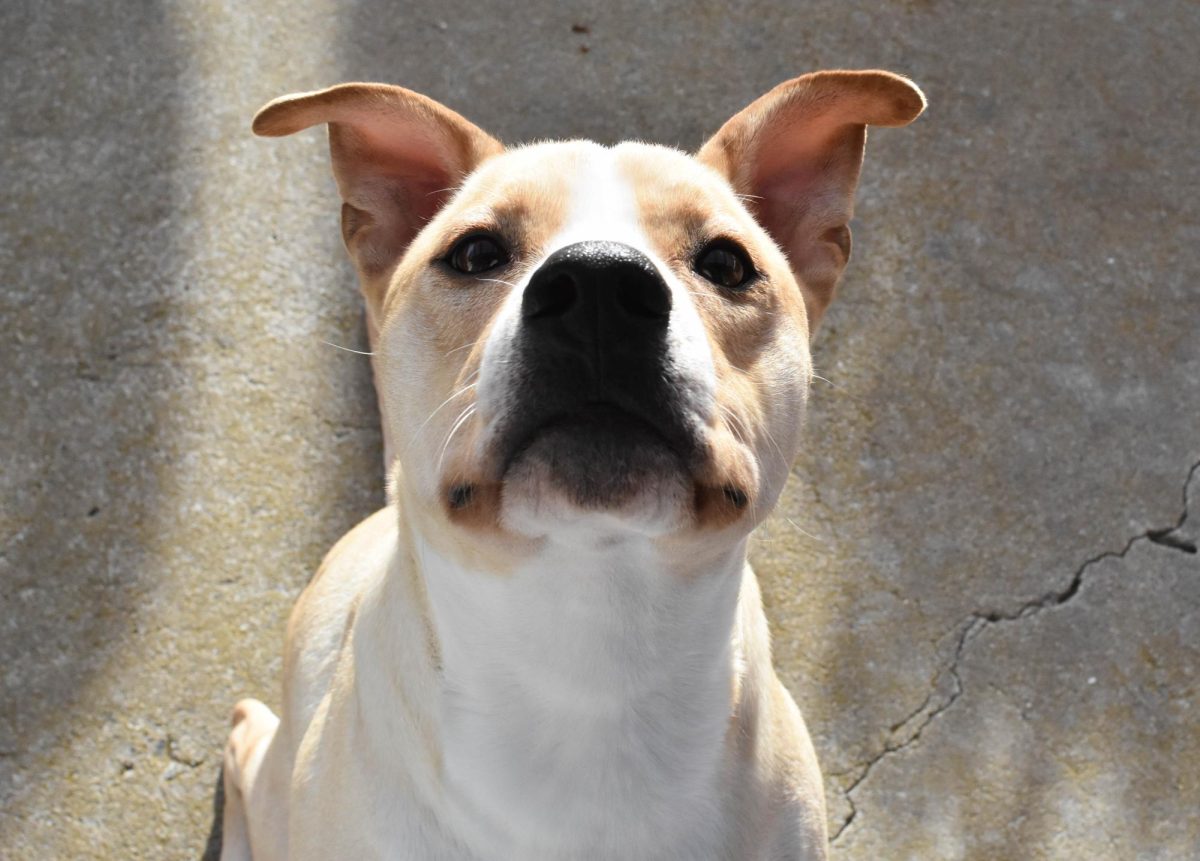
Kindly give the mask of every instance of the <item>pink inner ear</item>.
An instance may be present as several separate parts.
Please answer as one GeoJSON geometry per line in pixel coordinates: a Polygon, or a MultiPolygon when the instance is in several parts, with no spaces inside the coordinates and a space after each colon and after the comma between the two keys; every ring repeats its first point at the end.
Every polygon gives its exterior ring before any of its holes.
{"type": "MultiPolygon", "coordinates": [[[[408,198],[407,206],[414,210],[425,210],[424,203],[418,200],[459,180],[461,155],[450,141],[435,141],[427,129],[414,124],[394,122],[382,122],[353,128],[336,126],[340,153],[335,151],[335,170],[340,180],[344,177],[349,187],[342,190],[350,192],[360,185],[375,188],[386,185],[395,194],[408,198]]],[[[379,201],[379,205],[386,205],[386,201],[379,201]]]]}
{"type": "Polygon", "coordinates": [[[790,191],[790,182],[774,188],[766,188],[761,200],[752,203],[751,208],[758,220],[784,252],[788,259],[801,291],[809,317],[810,327],[814,327],[833,298],[838,279],[849,257],[850,235],[844,221],[838,221],[839,202],[832,198],[830,187],[801,182],[800,193],[790,191]]]}
{"type": "Polygon", "coordinates": [[[758,198],[750,203],[756,217],[785,253],[799,282],[812,327],[816,324],[833,297],[839,277],[849,257],[850,239],[847,225],[852,215],[854,189],[861,159],[863,126],[824,127],[819,122],[816,127],[792,125],[789,135],[775,135],[764,146],[754,167],[750,193],[758,198]]]}
{"type": "Polygon", "coordinates": [[[444,184],[451,181],[449,177],[444,177],[436,181],[414,182],[411,187],[411,193],[414,201],[413,212],[422,226],[430,221],[443,207],[454,191],[455,187],[444,184]]]}
{"type": "Polygon", "coordinates": [[[784,158],[775,160],[783,168],[772,171],[770,162],[760,165],[752,189],[752,207],[764,227],[788,254],[798,274],[805,268],[804,255],[809,244],[824,241],[835,241],[838,245],[846,244],[829,232],[844,227],[851,218],[853,205],[853,190],[857,172],[853,163],[848,164],[844,154],[834,151],[826,154],[825,160],[799,159],[789,164],[784,158]]]}
{"type": "Polygon", "coordinates": [[[453,163],[462,157],[452,141],[438,142],[426,128],[410,123],[382,121],[355,127],[338,123],[330,126],[334,158],[334,171],[342,194],[350,209],[343,221],[344,235],[352,253],[366,273],[373,274],[394,264],[415,236],[442,207],[462,177],[463,167],[453,163]]]}
{"type": "Polygon", "coordinates": [[[760,201],[760,210],[770,232],[775,227],[796,226],[799,222],[830,208],[831,188],[819,169],[808,166],[800,166],[760,178],[755,184],[754,194],[760,201]]]}
{"type": "Polygon", "coordinates": [[[829,227],[849,221],[858,170],[861,163],[864,126],[836,122],[831,111],[803,122],[795,120],[774,131],[759,144],[753,168],[752,193],[770,200],[789,201],[792,208],[815,226],[829,227]]]}

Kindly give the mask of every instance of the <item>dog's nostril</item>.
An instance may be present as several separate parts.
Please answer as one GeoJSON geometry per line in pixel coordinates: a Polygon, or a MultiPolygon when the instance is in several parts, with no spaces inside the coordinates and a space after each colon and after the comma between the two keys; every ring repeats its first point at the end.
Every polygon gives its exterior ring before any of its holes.
{"type": "Polygon", "coordinates": [[[671,311],[670,288],[652,261],[637,249],[614,242],[587,241],[569,245],[552,253],[531,277],[522,297],[521,315],[543,343],[577,352],[581,349],[597,349],[615,339],[624,344],[640,343],[647,347],[661,337],[671,311]]]}
{"type": "Polygon", "coordinates": [[[671,308],[670,292],[659,282],[648,282],[639,279],[625,282],[618,286],[617,302],[627,315],[651,319],[660,319],[669,315],[671,308]]]}
{"type": "Polygon", "coordinates": [[[563,316],[574,306],[578,299],[579,288],[575,278],[564,272],[538,283],[526,292],[523,304],[523,316],[528,319],[563,316]]]}

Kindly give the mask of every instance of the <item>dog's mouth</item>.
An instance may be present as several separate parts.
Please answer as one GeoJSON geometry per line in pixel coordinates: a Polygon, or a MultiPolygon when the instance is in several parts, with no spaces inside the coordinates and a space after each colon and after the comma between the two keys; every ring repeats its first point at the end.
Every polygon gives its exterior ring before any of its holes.
{"type": "Polygon", "coordinates": [[[756,483],[754,469],[745,469],[745,457],[733,455],[701,417],[674,413],[668,404],[646,406],[602,399],[538,408],[526,400],[485,431],[472,468],[448,471],[443,485],[443,505],[451,520],[463,526],[512,529],[535,533],[549,523],[578,522],[595,514],[608,523],[625,523],[628,528],[658,534],[689,527],[717,527],[737,520],[750,509],[756,483]]]}
{"type": "Polygon", "coordinates": [[[443,506],[451,521],[461,526],[486,529],[501,528],[536,534],[541,525],[595,515],[626,523],[632,529],[660,534],[686,528],[718,528],[734,523],[751,511],[758,489],[757,471],[743,447],[732,442],[729,434],[701,425],[693,435],[685,426],[670,426],[609,401],[588,401],[572,409],[549,412],[508,423],[502,432],[484,433],[489,439],[471,460],[475,467],[447,470],[442,484],[443,506]]]}
{"type": "Polygon", "coordinates": [[[687,478],[697,458],[699,446],[684,429],[649,417],[644,411],[605,400],[598,400],[517,422],[497,440],[499,473],[505,484],[534,481],[540,485],[547,484],[564,495],[575,505],[586,510],[619,508],[633,497],[663,482],[687,478]]]}
{"type": "Polygon", "coordinates": [[[502,464],[505,471],[544,435],[559,432],[569,433],[571,438],[581,440],[607,440],[634,445],[646,441],[669,448],[681,448],[679,439],[673,445],[665,431],[643,415],[611,401],[600,400],[585,402],[572,409],[562,410],[541,418],[535,418],[510,432],[513,443],[502,464]]]}

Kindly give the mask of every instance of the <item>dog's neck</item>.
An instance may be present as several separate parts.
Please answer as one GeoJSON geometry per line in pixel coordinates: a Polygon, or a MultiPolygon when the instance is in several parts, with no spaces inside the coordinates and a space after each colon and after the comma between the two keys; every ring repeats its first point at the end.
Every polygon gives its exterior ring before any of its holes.
{"type": "Polygon", "coordinates": [[[427,593],[430,619],[440,658],[439,742],[446,795],[479,840],[496,841],[515,835],[529,851],[585,845],[592,835],[626,833],[632,846],[692,842],[712,817],[736,685],[735,620],[745,558],[743,541],[693,571],[683,558],[665,559],[650,540],[641,536],[558,543],[548,538],[537,556],[506,573],[468,570],[446,559],[416,535],[415,558],[427,593]]]}

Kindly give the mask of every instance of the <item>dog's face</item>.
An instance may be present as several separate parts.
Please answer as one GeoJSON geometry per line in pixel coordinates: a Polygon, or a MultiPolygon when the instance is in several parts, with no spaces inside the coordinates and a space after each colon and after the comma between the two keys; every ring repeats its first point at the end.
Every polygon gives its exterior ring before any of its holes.
{"type": "Polygon", "coordinates": [[[408,479],[464,524],[494,521],[527,535],[601,518],[619,527],[655,533],[728,524],[778,494],[794,444],[809,374],[806,316],[799,291],[783,255],[715,172],[674,150],[635,144],[607,148],[584,142],[541,144],[499,155],[482,164],[412,244],[387,289],[379,349],[388,415],[408,479]]]}
{"type": "Polygon", "coordinates": [[[396,491],[452,529],[488,530],[528,537],[575,532],[740,536],[750,529],[777,500],[797,449],[810,372],[809,332],[830,300],[849,251],[850,210],[868,123],[902,125],[920,113],[924,100],[908,81],[886,73],[818,73],[783,84],[729,121],[697,155],[634,142],[608,148],[581,140],[508,149],[442,106],[398,88],[358,84],[280,100],[260,112],[255,130],[281,135],[318,122],[330,122],[335,171],[343,194],[343,234],[359,269],[367,299],[386,430],[398,463],[396,491]]]}

